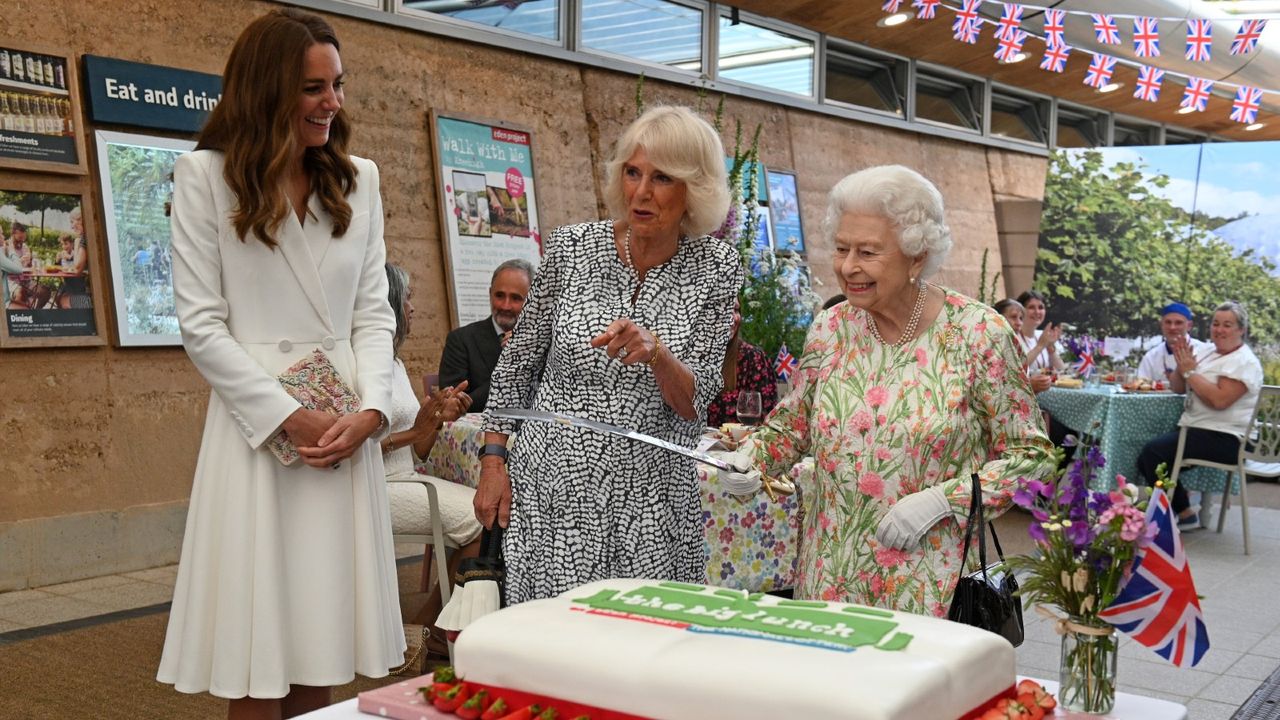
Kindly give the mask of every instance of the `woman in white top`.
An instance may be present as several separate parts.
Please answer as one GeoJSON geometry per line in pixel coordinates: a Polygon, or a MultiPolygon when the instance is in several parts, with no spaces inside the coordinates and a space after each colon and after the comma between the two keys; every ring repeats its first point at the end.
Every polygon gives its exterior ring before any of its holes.
{"type": "MultiPolygon", "coordinates": [[[[1212,345],[1194,351],[1185,337],[1180,339],[1174,349],[1178,370],[1170,376],[1173,391],[1187,393],[1187,402],[1179,424],[1188,428],[1183,457],[1226,463],[1234,463],[1258,399],[1263,377],[1261,362],[1244,342],[1248,325],[1247,313],[1239,303],[1225,302],[1215,309],[1211,327],[1212,345]]],[[[1146,484],[1154,484],[1156,468],[1163,463],[1172,464],[1176,456],[1179,432],[1174,431],[1149,441],[1136,460],[1138,470],[1146,484]]],[[[1172,507],[1178,514],[1180,528],[1194,529],[1200,526],[1197,508],[1191,508],[1186,490],[1178,485],[1173,492],[1172,507]]]]}
{"type": "MultiPolygon", "coordinates": [[[[396,329],[393,346],[396,353],[392,377],[390,433],[381,443],[388,479],[405,477],[430,482],[437,491],[444,534],[462,549],[451,558],[450,577],[461,558],[478,556],[481,526],[474,516],[473,505],[475,491],[467,486],[415,472],[417,463],[429,453],[444,422],[456,420],[468,410],[472,401],[465,391],[467,380],[432,394],[423,403],[419,402],[398,352],[409,331],[414,310],[408,272],[389,262],[385,267],[388,283],[388,301],[396,316],[396,329]]],[[[426,535],[432,530],[427,489],[419,483],[392,483],[387,486],[394,532],[426,535]]],[[[440,592],[437,586],[414,622],[432,626],[441,609],[440,592]]]]}
{"type": "Polygon", "coordinates": [[[1021,349],[1026,357],[1025,365],[1029,373],[1034,375],[1046,369],[1056,372],[1065,368],[1065,362],[1060,358],[1057,343],[1060,336],[1059,325],[1050,323],[1043,329],[1039,329],[1047,314],[1047,308],[1044,296],[1037,291],[1029,290],[1019,295],[1017,300],[1025,310],[1025,319],[1015,336],[1021,349]]]}

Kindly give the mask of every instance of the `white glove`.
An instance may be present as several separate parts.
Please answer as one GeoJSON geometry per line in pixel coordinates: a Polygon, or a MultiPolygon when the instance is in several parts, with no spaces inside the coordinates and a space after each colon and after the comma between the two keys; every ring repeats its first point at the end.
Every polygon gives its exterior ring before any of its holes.
{"type": "Polygon", "coordinates": [[[754,467],[754,460],[750,455],[740,452],[713,451],[708,454],[732,466],[736,472],[728,471],[717,468],[719,482],[729,492],[736,495],[750,495],[755,493],[762,487],[762,473],[754,467]]]}
{"type": "Polygon", "coordinates": [[[938,522],[951,513],[951,507],[942,486],[934,486],[902,497],[882,518],[876,530],[876,540],[882,545],[896,549],[908,550],[916,548],[924,534],[938,522]]]}

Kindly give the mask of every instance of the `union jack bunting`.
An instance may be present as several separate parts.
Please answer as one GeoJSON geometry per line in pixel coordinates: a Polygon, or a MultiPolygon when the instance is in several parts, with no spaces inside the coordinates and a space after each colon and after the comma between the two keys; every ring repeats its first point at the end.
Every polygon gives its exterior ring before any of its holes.
{"type": "Polygon", "coordinates": [[[935,18],[937,8],[941,0],[913,0],[913,7],[917,8],[916,18],[926,20],[935,18]]]}
{"type": "Polygon", "coordinates": [[[1117,60],[1111,56],[1095,54],[1085,76],[1084,83],[1097,89],[1102,87],[1110,82],[1117,60]]]}
{"type": "Polygon", "coordinates": [[[1187,42],[1185,56],[1187,60],[1202,62],[1209,62],[1211,57],[1212,37],[1212,25],[1210,20],[1204,19],[1189,19],[1187,29],[1187,42]]]}
{"type": "Polygon", "coordinates": [[[1138,549],[1129,578],[1116,598],[1097,615],[1178,667],[1195,666],[1209,649],[1210,643],[1192,576],[1168,498],[1163,490],[1156,490],[1151,497],[1146,513],[1147,524],[1158,532],[1150,543],[1138,549]]]}
{"type": "Polygon", "coordinates": [[[1179,107],[1190,107],[1199,113],[1204,111],[1214,83],[1210,80],[1190,76],[1179,107]]]}
{"type": "Polygon", "coordinates": [[[1241,86],[1237,91],[1230,115],[1231,119],[1241,123],[1250,124],[1255,122],[1260,106],[1262,91],[1255,87],[1241,86]]]}
{"type": "Polygon", "coordinates": [[[1011,62],[1021,51],[1024,43],[1027,37],[1027,33],[1015,29],[1005,36],[998,38],[998,47],[995,53],[995,58],[1001,62],[1011,62]]]}
{"type": "Polygon", "coordinates": [[[790,378],[798,369],[798,360],[790,353],[785,344],[783,344],[780,349],[775,362],[775,371],[778,379],[783,382],[789,382],[790,378]]]}
{"type": "Polygon", "coordinates": [[[1135,88],[1134,97],[1145,101],[1154,102],[1158,100],[1162,82],[1165,72],[1160,69],[1147,66],[1142,66],[1139,71],[1139,76],[1135,88]]]}
{"type": "Polygon", "coordinates": [[[1134,42],[1135,54],[1140,57],[1156,57],[1160,55],[1159,43],[1160,39],[1157,19],[1150,17],[1142,17],[1134,19],[1134,42]]]}
{"type": "Polygon", "coordinates": [[[1023,11],[1022,5],[1004,3],[1003,6],[1002,16],[997,20],[997,27],[995,32],[996,38],[1004,38],[1013,32],[1020,29],[1023,11]]]}
{"type": "Polygon", "coordinates": [[[1040,64],[1041,69],[1059,73],[1063,72],[1071,49],[1067,45],[1048,46],[1040,64]]]}
{"type": "Polygon", "coordinates": [[[1230,47],[1230,55],[1248,54],[1255,49],[1261,34],[1266,26],[1267,20],[1263,19],[1252,19],[1243,21],[1230,47]]]}
{"type": "MultiPolygon", "coordinates": [[[[978,9],[982,0],[963,0],[961,7],[955,11],[956,15],[952,27],[954,38],[962,40],[970,34],[970,29],[976,26],[980,27],[980,21],[978,15],[978,9]]],[[[976,38],[969,42],[976,42],[976,38]]]]}
{"type": "Polygon", "coordinates": [[[899,10],[902,0],[886,0],[882,6],[882,11],[889,13],[895,13],[899,10]]]}
{"type": "Polygon", "coordinates": [[[1047,47],[1052,48],[1065,46],[1065,10],[1046,9],[1043,30],[1047,47]]]}
{"type": "Polygon", "coordinates": [[[1103,44],[1120,44],[1120,39],[1119,30],[1115,20],[1111,15],[1096,14],[1092,14],[1094,29],[1097,37],[1097,41],[1103,44]]]}
{"type": "Polygon", "coordinates": [[[970,44],[976,44],[980,36],[981,26],[981,21],[965,24],[954,35],[954,39],[970,44]]]}

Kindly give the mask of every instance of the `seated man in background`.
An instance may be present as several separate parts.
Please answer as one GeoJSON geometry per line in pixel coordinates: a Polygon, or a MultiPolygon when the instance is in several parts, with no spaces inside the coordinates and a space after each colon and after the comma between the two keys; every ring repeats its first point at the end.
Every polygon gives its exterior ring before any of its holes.
{"type": "Polygon", "coordinates": [[[1173,348],[1185,337],[1193,353],[1199,352],[1206,344],[1190,337],[1189,332],[1193,317],[1191,310],[1184,304],[1175,302],[1167,305],[1160,310],[1161,320],[1161,330],[1164,340],[1151,349],[1143,356],[1137,371],[1138,376],[1147,380],[1170,381],[1170,374],[1176,369],[1177,364],[1173,348]]]}
{"type": "Polygon", "coordinates": [[[497,363],[502,347],[514,326],[527,298],[533,275],[533,264],[521,259],[513,259],[500,264],[492,276],[489,291],[491,313],[489,317],[454,330],[447,336],[439,367],[439,387],[452,387],[464,380],[468,381],[469,393],[473,399],[470,412],[482,412],[486,406],[492,372],[497,363]]]}

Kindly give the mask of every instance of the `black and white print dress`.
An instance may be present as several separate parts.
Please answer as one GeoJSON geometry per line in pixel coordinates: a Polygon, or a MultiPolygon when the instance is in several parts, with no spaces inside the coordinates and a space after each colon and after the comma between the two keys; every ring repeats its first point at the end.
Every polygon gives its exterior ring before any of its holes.
{"type": "MultiPolygon", "coordinates": [[[[704,429],[706,408],[722,389],[721,367],[729,337],[733,308],[743,275],[735,248],[711,237],[682,238],[673,258],[649,270],[636,293],[637,276],[617,255],[611,221],[559,227],[546,240],[545,255],[518,323],[493,373],[489,408],[518,407],[560,412],[628,427],[692,448],[704,429]],[[696,420],[683,420],[663,400],[651,370],[642,363],[624,365],[588,343],[621,316],[653,332],[694,373],[696,420]]],[[[507,569],[506,599],[509,604],[553,596],[584,583],[618,577],[638,577],[703,583],[706,571],[701,502],[694,461],[649,445],[570,426],[529,421],[521,424],[510,451],[509,469],[513,495],[512,512],[502,547],[507,569]]],[[[514,422],[485,415],[486,431],[510,433],[517,429],[514,422]]]]}

